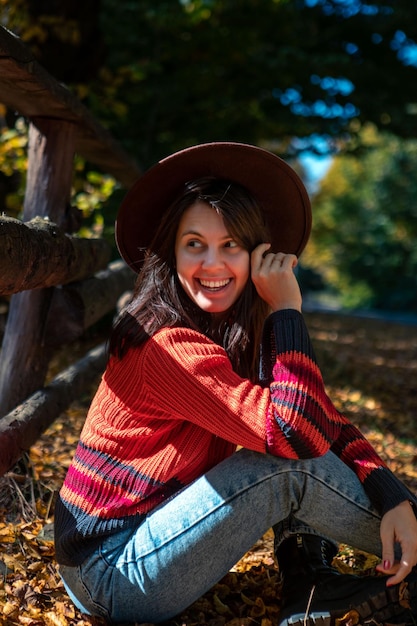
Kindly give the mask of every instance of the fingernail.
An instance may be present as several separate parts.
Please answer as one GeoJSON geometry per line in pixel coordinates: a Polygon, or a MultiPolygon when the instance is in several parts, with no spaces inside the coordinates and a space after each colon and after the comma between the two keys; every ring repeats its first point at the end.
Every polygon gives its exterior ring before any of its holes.
{"type": "Polygon", "coordinates": [[[384,560],[383,566],[384,564],[384,569],[388,570],[388,568],[389,570],[391,565],[389,560],[384,560]]]}

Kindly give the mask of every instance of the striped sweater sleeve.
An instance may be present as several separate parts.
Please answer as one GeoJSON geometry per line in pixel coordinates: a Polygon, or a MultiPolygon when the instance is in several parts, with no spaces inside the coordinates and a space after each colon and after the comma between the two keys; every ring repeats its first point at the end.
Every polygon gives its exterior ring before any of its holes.
{"type": "Polygon", "coordinates": [[[294,453],[287,455],[293,458],[311,458],[326,453],[340,434],[344,420],[332,403],[325,392],[321,373],[317,365],[309,335],[301,314],[294,310],[283,310],[270,315],[265,325],[263,346],[269,350],[269,377],[268,367],[265,363],[266,356],[263,352],[263,382],[269,384],[271,401],[269,413],[267,417],[267,436],[268,448],[271,453],[278,454],[277,444],[280,431],[284,432],[287,441],[294,453]]]}
{"type": "Polygon", "coordinates": [[[275,313],[268,318],[264,331],[261,377],[264,385],[269,384],[272,402],[267,424],[268,446],[270,453],[276,453],[275,444],[276,425],[285,433],[288,442],[294,450],[294,456],[305,458],[322,454],[330,449],[355,472],[375,507],[382,514],[406,499],[415,500],[414,496],[392,473],[360,431],[344,416],[335,407],[327,395],[321,373],[318,366],[303,316],[296,311],[287,310],[275,313]]]}

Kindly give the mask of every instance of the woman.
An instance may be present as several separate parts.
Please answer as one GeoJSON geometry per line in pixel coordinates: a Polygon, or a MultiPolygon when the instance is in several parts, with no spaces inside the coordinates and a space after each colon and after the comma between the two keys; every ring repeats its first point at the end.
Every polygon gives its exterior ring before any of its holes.
{"type": "Polygon", "coordinates": [[[253,146],[221,142],[188,148],[161,161],[138,181],[121,205],[115,232],[121,255],[139,274],[134,296],[117,321],[111,338],[109,363],[87,417],[74,458],[58,499],[55,516],[56,552],[63,580],[76,605],[85,613],[102,616],[113,622],[159,622],[174,617],[217,582],[270,527],[274,527],[278,562],[284,576],[284,608],[279,624],[330,624],[350,611],[357,616],[355,623],[394,621],[412,624],[416,614],[417,578],[411,571],[417,560],[417,524],[411,503],[415,497],[399,482],[356,428],[336,410],[326,394],[301,311],[302,297],[293,271],[310,233],[311,215],[307,193],[295,172],[277,156],[253,146]],[[382,556],[381,577],[361,578],[339,574],[329,565],[338,540],[382,556]]]}

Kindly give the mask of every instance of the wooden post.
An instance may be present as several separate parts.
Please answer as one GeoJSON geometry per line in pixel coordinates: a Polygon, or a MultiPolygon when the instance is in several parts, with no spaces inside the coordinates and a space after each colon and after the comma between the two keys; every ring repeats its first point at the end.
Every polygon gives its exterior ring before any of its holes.
{"type": "MultiPolygon", "coordinates": [[[[21,292],[12,296],[0,359],[0,416],[5,415],[37,389],[43,386],[50,356],[49,351],[44,346],[44,330],[53,288],[21,292]]],[[[29,134],[28,168],[23,220],[28,221],[37,216],[46,217],[60,226],[65,224],[67,210],[69,206],[72,180],[76,126],[72,123],[57,119],[34,119],[30,125],[29,134]]]]}

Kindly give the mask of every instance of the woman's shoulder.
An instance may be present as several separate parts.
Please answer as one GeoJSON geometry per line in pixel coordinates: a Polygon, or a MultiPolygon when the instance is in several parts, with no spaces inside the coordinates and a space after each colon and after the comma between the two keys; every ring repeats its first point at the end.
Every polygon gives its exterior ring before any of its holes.
{"type": "Polygon", "coordinates": [[[185,327],[177,326],[173,327],[165,327],[159,330],[139,346],[132,346],[127,350],[120,363],[127,371],[138,369],[142,371],[146,370],[148,366],[156,367],[158,363],[163,367],[168,362],[188,363],[191,367],[192,362],[208,357],[227,358],[224,349],[202,333],[185,327]]]}
{"type": "Polygon", "coordinates": [[[212,341],[201,332],[184,326],[167,326],[160,329],[154,334],[152,338],[157,341],[170,340],[188,340],[186,339],[199,341],[200,340],[209,342],[212,341]]]}
{"type": "Polygon", "coordinates": [[[173,327],[165,327],[157,331],[146,343],[148,349],[152,349],[152,347],[163,346],[167,349],[171,349],[175,350],[180,347],[184,350],[188,345],[191,349],[199,347],[214,351],[223,350],[222,348],[201,332],[185,327],[175,326],[173,327]]]}
{"type": "Polygon", "coordinates": [[[199,360],[202,358],[215,358],[228,359],[225,350],[211,339],[199,331],[184,327],[166,327],[156,332],[144,345],[143,359],[151,358],[157,355],[163,360],[167,357],[171,357],[183,363],[199,360]]]}

